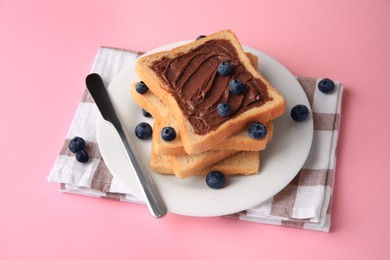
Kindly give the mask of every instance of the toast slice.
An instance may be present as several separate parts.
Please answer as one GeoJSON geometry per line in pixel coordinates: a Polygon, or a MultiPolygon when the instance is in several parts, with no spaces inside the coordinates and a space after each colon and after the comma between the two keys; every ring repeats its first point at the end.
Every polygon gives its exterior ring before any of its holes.
{"type": "Polygon", "coordinates": [[[213,151],[209,150],[199,154],[189,155],[177,156],[173,156],[172,159],[173,172],[178,176],[184,176],[203,169],[208,167],[230,156],[238,153],[238,151],[230,150],[221,150],[213,151]]]}
{"type": "MultiPolygon", "coordinates": [[[[154,150],[156,154],[178,156],[187,154],[184,148],[181,138],[180,130],[172,112],[169,109],[159,98],[149,91],[145,94],[139,94],[133,87],[131,94],[136,103],[152,114],[154,118],[153,135],[154,150]],[[167,142],[163,141],[160,136],[160,132],[164,126],[172,126],[176,131],[176,137],[173,141],[167,142]]],[[[253,139],[248,136],[247,130],[243,130],[238,133],[228,137],[223,141],[210,149],[211,150],[234,150],[253,151],[257,151],[265,149],[267,143],[271,140],[273,132],[273,126],[271,122],[266,122],[267,131],[267,135],[265,138],[258,140],[253,139]]]]}
{"type": "Polygon", "coordinates": [[[150,162],[151,160],[151,167],[155,172],[168,175],[175,174],[179,178],[185,178],[194,176],[199,175],[206,175],[210,172],[215,170],[220,171],[227,175],[249,175],[258,173],[260,165],[259,152],[257,151],[243,151],[230,156],[220,161],[213,165],[206,167],[202,169],[195,169],[191,171],[184,172],[175,172],[173,164],[173,156],[158,155],[154,153],[152,148],[150,162]]]}
{"type": "MultiPolygon", "coordinates": [[[[240,151],[234,150],[228,150],[217,150],[215,151],[209,150],[199,154],[187,155],[189,154],[180,155],[176,156],[172,156],[172,160],[175,172],[181,172],[185,173],[185,172],[207,167],[216,163],[229,156],[239,152],[240,151]]],[[[152,139],[152,149],[155,154],[155,142],[153,141],[154,137],[152,139]]],[[[158,122],[155,120],[153,127],[154,129],[158,122]]],[[[152,131],[155,132],[157,131],[152,131]]]]}
{"type": "Polygon", "coordinates": [[[285,112],[285,100],[251,64],[250,60],[243,50],[237,38],[231,30],[225,30],[167,51],[155,53],[138,58],[136,64],[136,72],[154,94],[160,98],[172,111],[179,126],[185,151],[189,154],[197,154],[208,150],[230,136],[244,129],[252,121],[268,122],[281,115],[285,112]],[[230,93],[228,83],[233,79],[239,79],[249,87],[243,94],[235,95],[230,93]],[[220,76],[217,72],[218,65],[225,61],[230,62],[233,66],[233,74],[229,76],[220,76]],[[230,103],[233,113],[227,117],[220,117],[216,110],[217,105],[223,102],[230,103]]]}
{"type": "MultiPolygon", "coordinates": [[[[182,143],[181,138],[180,130],[177,125],[177,123],[169,112],[162,122],[159,122],[156,118],[154,123],[153,132],[153,136],[152,141],[154,144],[154,150],[156,154],[161,155],[165,155],[178,156],[187,154],[182,143]],[[168,143],[161,138],[160,134],[164,126],[169,126],[174,128],[176,132],[176,138],[168,143]]],[[[267,129],[267,134],[264,138],[257,140],[249,137],[247,130],[243,130],[236,134],[228,137],[223,141],[210,149],[210,151],[226,150],[243,151],[256,151],[265,150],[267,143],[271,141],[273,134],[273,126],[272,122],[267,122],[265,125],[267,129]]]]}
{"type": "MultiPolygon", "coordinates": [[[[182,144],[180,131],[176,121],[172,113],[167,105],[163,103],[161,99],[155,95],[150,91],[144,94],[141,94],[136,91],[134,87],[136,83],[134,83],[131,89],[131,95],[134,101],[141,107],[151,113],[157,122],[154,126],[153,139],[155,153],[159,155],[167,155],[178,156],[187,154],[182,144]],[[176,139],[170,142],[166,142],[161,139],[159,134],[164,126],[172,126],[176,131],[176,139]]],[[[228,137],[222,142],[210,149],[213,150],[234,150],[253,151],[257,151],[265,149],[267,143],[272,139],[273,127],[272,123],[269,122],[265,124],[267,128],[267,137],[260,140],[255,140],[249,137],[246,130],[241,131],[234,135],[228,137]]],[[[250,60],[252,65],[256,68],[258,68],[258,57],[250,53],[246,53],[250,60]]]]}
{"type": "MultiPolygon", "coordinates": [[[[149,112],[153,117],[154,118],[160,121],[161,121],[166,117],[170,110],[168,106],[157,96],[150,91],[149,91],[144,94],[142,94],[138,93],[135,89],[135,85],[138,83],[133,83],[131,90],[131,95],[134,101],[142,108],[149,112]]],[[[246,53],[246,54],[250,60],[254,68],[258,69],[258,57],[255,55],[251,53],[246,53]]]]}
{"type": "Polygon", "coordinates": [[[155,120],[162,121],[163,121],[165,117],[166,117],[170,110],[168,106],[162,102],[162,101],[159,97],[155,95],[150,91],[146,92],[145,94],[141,94],[136,91],[135,88],[136,83],[134,83],[131,89],[131,96],[135,102],[136,103],[142,108],[151,114],[155,120]]]}

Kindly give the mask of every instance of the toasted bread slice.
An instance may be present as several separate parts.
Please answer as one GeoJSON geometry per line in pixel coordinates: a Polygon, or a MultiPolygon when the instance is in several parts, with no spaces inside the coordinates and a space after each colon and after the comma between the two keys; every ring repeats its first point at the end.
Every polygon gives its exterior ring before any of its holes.
{"type": "Polygon", "coordinates": [[[213,165],[206,167],[202,169],[195,169],[184,173],[182,172],[175,172],[173,164],[173,156],[158,155],[154,153],[152,148],[151,157],[151,168],[156,172],[162,174],[168,174],[166,175],[175,174],[179,178],[185,178],[197,175],[205,175],[210,172],[215,170],[220,171],[227,175],[249,175],[258,173],[260,165],[259,152],[253,151],[245,151],[237,153],[226,158],[220,161],[213,165]]]}
{"type": "Polygon", "coordinates": [[[140,77],[147,85],[154,94],[167,104],[174,114],[180,129],[183,145],[188,154],[197,154],[208,150],[232,135],[242,130],[252,121],[268,122],[285,112],[285,100],[251,64],[250,60],[243,50],[237,38],[232,31],[226,30],[170,50],[139,57],[136,63],[136,71],[140,77]],[[239,79],[248,86],[247,91],[240,95],[234,95],[229,92],[228,82],[233,79],[239,79]],[[218,65],[224,60],[234,64],[234,75],[223,77],[216,74],[218,65]],[[233,109],[231,116],[221,118],[216,111],[216,106],[223,101],[230,102],[233,109]],[[180,72],[175,68],[180,66],[180,72]],[[221,93],[215,96],[216,92],[221,93]],[[184,65],[180,62],[185,61],[184,65]]]}
{"type": "Polygon", "coordinates": [[[135,88],[136,83],[134,83],[131,89],[131,96],[136,103],[142,108],[148,112],[153,116],[153,118],[161,122],[166,117],[170,110],[168,106],[162,102],[162,101],[159,97],[155,95],[150,91],[146,92],[145,94],[141,94],[136,91],[135,88]]]}
{"type": "Polygon", "coordinates": [[[230,150],[221,150],[213,151],[209,150],[199,154],[190,155],[176,156],[172,156],[172,161],[173,171],[176,176],[185,176],[194,172],[199,171],[212,165],[230,156],[238,153],[238,151],[230,150]]]}
{"type": "MultiPolygon", "coordinates": [[[[159,155],[167,155],[178,156],[187,154],[184,148],[181,140],[180,131],[176,121],[172,113],[167,105],[163,103],[161,99],[155,95],[150,91],[144,94],[141,94],[136,91],[134,87],[136,83],[134,83],[131,89],[131,95],[137,104],[152,114],[154,119],[158,121],[154,126],[153,139],[155,153],[159,155]],[[170,142],[166,142],[161,139],[160,135],[161,129],[165,126],[172,126],[176,131],[176,139],[170,142]]],[[[263,139],[259,140],[255,140],[249,137],[246,130],[241,131],[234,135],[228,137],[221,143],[210,149],[213,150],[232,150],[253,151],[257,151],[265,149],[266,143],[271,140],[273,131],[273,126],[271,122],[266,122],[267,131],[267,136],[263,139]]],[[[252,65],[256,68],[258,68],[258,57],[250,53],[246,53],[250,60],[252,65]]]]}
{"type": "MultiPolygon", "coordinates": [[[[153,138],[155,153],[161,155],[170,155],[174,156],[185,155],[187,154],[184,148],[181,138],[180,129],[175,119],[173,114],[165,104],[156,96],[152,93],[148,92],[145,94],[140,94],[135,91],[135,88],[132,88],[132,92],[131,94],[136,103],[153,115],[155,122],[153,128],[153,138]],[[161,129],[166,126],[172,126],[176,131],[176,137],[173,141],[167,142],[163,141],[160,136],[161,129]]],[[[267,143],[271,140],[273,132],[273,124],[270,122],[265,123],[267,130],[267,136],[260,140],[256,140],[249,137],[246,129],[226,138],[225,140],[213,147],[209,150],[232,150],[253,151],[257,151],[265,149],[267,143]]]]}
{"type": "Polygon", "coordinates": [[[186,155],[186,153],[181,140],[181,134],[176,121],[171,113],[168,113],[166,117],[161,121],[154,119],[153,132],[152,140],[155,153],[159,155],[166,155],[177,156],[186,155]],[[161,132],[164,126],[169,126],[174,128],[176,133],[176,138],[173,140],[168,142],[163,140],[161,137],[161,132]],[[171,119],[170,120],[169,124],[167,119],[171,119]]]}
{"type": "MultiPolygon", "coordinates": [[[[153,118],[158,119],[156,120],[162,121],[167,115],[170,111],[170,110],[166,103],[165,103],[157,96],[151,91],[146,92],[145,94],[141,94],[139,93],[135,90],[135,86],[137,83],[136,81],[132,86],[131,91],[131,95],[133,99],[140,107],[144,109],[151,114],[152,114],[153,118]]],[[[255,55],[251,53],[246,53],[246,54],[250,60],[254,68],[258,69],[258,57],[255,55]]]]}
{"type": "MultiPolygon", "coordinates": [[[[210,150],[199,154],[189,155],[187,154],[175,156],[172,156],[172,163],[174,168],[174,172],[186,173],[186,172],[207,167],[214,164],[231,155],[240,152],[236,150],[224,150],[220,150],[214,151],[210,150]]],[[[155,155],[155,142],[153,141],[154,137],[152,139],[152,150],[155,155]]],[[[155,128],[158,122],[155,119],[154,123],[153,128],[155,128]]]]}
{"type": "MultiPolygon", "coordinates": [[[[171,113],[168,113],[161,123],[156,118],[154,123],[153,132],[153,137],[152,141],[154,144],[154,150],[156,154],[161,155],[167,155],[178,156],[187,154],[182,143],[181,138],[180,130],[178,126],[176,121],[171,113]],[[165,126],[169,126],[174,128],[176,132],[176,138],[173,140],[168,142],[163,140],[160,134],[162,130],[165,126]]],[[[223,141],[210,149],[210,151],[226,150],[245,151],[256,151],[265,150],[267,143],[271,141],[273,134],[273,125],[270,121],[264,124],[267,129],[267,134],[264,138],[256,140],[250,137],[247,130],[243,130],[238,133],[228,137],[223,141]]]]}

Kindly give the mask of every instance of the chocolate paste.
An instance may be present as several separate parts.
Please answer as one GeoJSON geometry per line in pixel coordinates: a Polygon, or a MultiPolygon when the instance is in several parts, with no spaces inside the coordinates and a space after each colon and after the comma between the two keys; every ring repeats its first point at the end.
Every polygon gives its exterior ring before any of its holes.
{"type": "Polygon", "coordinates": [[[187,118],[194,128],[196,134],[203,135],[215,129],[224,122],[251,108],[256,107],[261,105],[270,99],[267,92],[265,84],[260,80],[253,77],[251,73],[245,68],[239,60],[237,52],[230,42],[226,40],[210,40],[187,53],[183,53],[174,58],[163,57],[152,65],[152,69],[162,78],[166,81],[170,88],[169,91],[174,97],[187,118]],[[240,95],[235,95],[230,93],[228,85],[232,79],[239,79],[249,87],[246,92],[240,95]],[[226,60],[233,65],[233,73],[228,76],[222,76],[218,74],[217,69],[218,65],[226,60]],[[222,102],[229,103],[232,110],[231,116],[227,117],[220,116],[217,112],[217,105],[222,102]]]}

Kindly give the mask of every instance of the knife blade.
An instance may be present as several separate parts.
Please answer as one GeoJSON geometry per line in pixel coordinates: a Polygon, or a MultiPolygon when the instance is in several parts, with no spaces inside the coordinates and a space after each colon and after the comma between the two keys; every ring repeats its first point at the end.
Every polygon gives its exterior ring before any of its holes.
{"type": "Polygon", "coordinates": [[[122,144],[125,150],[131,166],[135,172],[139,183],[144,193],[149,210],[154,217],[159,218],[165,216],[167,212],[167,208],[158,191],[146,167],[136,157],[127,139],[121,123],[116,113],[106,88],[100,75],[96,73],[91,73],[86,78],[86,82],[87,88],[91,94],[103,118],[114,126],[122,142],[122,144]]]}

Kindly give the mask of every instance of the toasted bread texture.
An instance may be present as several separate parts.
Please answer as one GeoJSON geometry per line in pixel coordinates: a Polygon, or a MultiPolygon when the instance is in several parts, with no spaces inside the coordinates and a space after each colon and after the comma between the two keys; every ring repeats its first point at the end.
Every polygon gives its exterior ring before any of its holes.
{"type": "Polygon", "coordinates": [[[145,82],[153,94],[158,97],[163,103],[168,105],[178,123],[184,148],[187,154],[198,154],[210,150],[228,137],[245,129],[249,123],[253,121],[268,122],[279,116],[285,112],[285,100],[273,86],[251,65],[251,61],[243,50],[237,38],[231,30],[225,30],[173,49],[140,57],[136,63],[136,70],[141,80],[145,82]],[[234,63],[235,77],[241,79],[248,87],[246,92],[239,97],[228,93],[228,83],[231,78],[216,76],[217,66],[225,60],[234,63]],[[233,101],[232,106],[234,111],[231,116],[223,119],[216,117],[216,106],[223,100],[227,102],[233,101]],[[209,105],[210,97],[215,98],[215,91],[223,93],[229,97],[220,99],[209,105]],[[207,58],[207,62],[199,62],[198,57],[206,59],[204,49],[208,49],[207,54],[216,54],[207,58]],[[182,64],[182,60],[189,61],[179,70],[186,69],[183,73],[177,73],[177,66],[182,64]],[[214,87],[221,82],[225,82],[223,89],[214,87]],[[190,77],[181,77],[189,73],[190,77]],[[238,99],[241,103],[237,106],[238,99]],[[223,52],[227,48],[229,52],[223,52]],[[234,56],[228,56],[233,52],[234,56]],[[219,122],[214,124],[215,119],[219,122]],[[218,84],[214,83],[217,79],[218,84]]]}
{"type": "MultiPolygon", "coordinates": [[[[240,151],[234,150],[228,150],[223,150],[215,150],[217,151],[209,150],[199,154],[189,155],[185,154],[183,155],[171,156],[172,167],[175,174],[184,174],[205,168],[214,164],[220,161],[229,156],[239,152],[240,151]]],[[[153,141],[154,137],[152,139],[152,154],[156,154],[155,149],[156,142],[153,141]]],[[[155,120],[154,128],[157,122],[155,120]]]]}
{"type": "MultiPolygon", "coordinates": [[[[152,114],[154,118],[153,135],[154,150],[157,155],[167,155],[178,156],[187,154],[182,142],[180,129],[176,120],[173,114],[165,104],[156,96],[152,92],[148,92],[145,94],[138,94],[133,86],[131,94],[137,104],[152,114]],[[163,127],[168,126],[175,128],[176,133],[176,137],[173,141],[167,142],[161,139],[160,133],[163,127]]],[[[258,140],[249,137],[247,130],[245,129],[235,134],[228,137],[223,141],[210,149],[211,150],[216,150],[257,151],[265,149],[267,143],[271,140],[273,132],[273,126],[272,122],[265,123],[267,130],[267,136],[262,139],[258,140]]]]}
{"type": "Polygon", "coordinates": [[[214,164],[204,168],[189,170],[184,172],[180,171],[175,173],[175,168],[173,162],[174,156],[159,155],[155,154],[152,149],[151,158],[151,168],[157,173],[170,175],[175,174],[179,178],[186,178],[198,175],[205,175],[212,171],[220,171],[227,175],[250,175],[258,173],[260,165],[259,155],[259,151],[242,151],[227,157],[220,161],[214,164]]]}
{"type": "MultiPolygon", "coordinates": [[[[161,122],[155,121],[152,141],[153,141],[155,149],[155,153],[161,155],[169,155],[178,156],[187,154],[182,143],[180,131],[174,118],[169,116],[169,115],[161,122]],[[169,126],[174,128],[177,136],[174,140],[169,142],[165,141],[161,138],[160,133],[164,127],[169,126]]],[[[254,139],[248,136],[248,130],[243,130],[233,135],[228,137],[220,143],[211,148],[209,151],[227,150],[240,151],[257,151],[264,150],[269,142],[271,141],[273,134],[273,126],[272,122],[268,122],[264,124],[267,129],[267,134],[264,138],[260,139],[254,139]]]]}
{"type": "MultiPolygon", "coordinates": [[[[153,115],[155,122],[153,129],[154,129],[153,135],[154,151],[157,155],[164,155],[179,156],[187,154],[181,140],[180,130],[173,114],[165,103],[151,91],[144,94],[138,93],[135,89],[136,82],[134,83],[131,89],[131,95],[134,101],[141,107],[153,115]],[[160,133],[164,126],[172,126],[176,131],[176,136],[175,140],[168,142],[161,140],[160,133]]],[[[210,150],[228,150],[257,151],[265,149],[267,143],[271,140],[273,132],[273,126],[271,122],[266,122],[267,131],[267,135],[264,139],[256,140],[249,137],[247,131],[243,130],[238,133],[228,137],[210,150]]],[[[246,54],[250,60],[253,67],[258,69],[258,57],[250,53],[246,53],[246,54]]]]}
{"type": "MultiPolygon", "coordinates": [[[[157,96],[151,91],[145,92],[147,93],[141,94],[137,92],[135,87],[138,82],[134,82],[131,88],[131,96],[136,103],[142,108],[149,112],[156,120],[162,121],[167,115],[170,111],[169,106],[165,103],[157,96]]],[[[250,60],[253,67],[258,69],[258,57],[251,53],[246,53],[246,54],[250,60]]]]}

